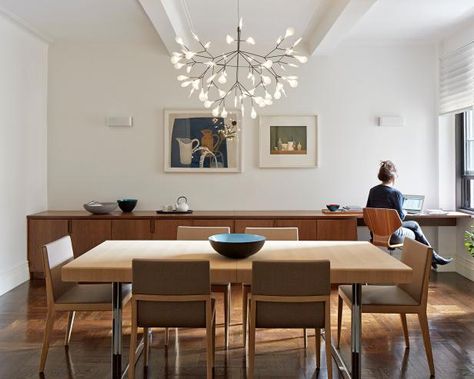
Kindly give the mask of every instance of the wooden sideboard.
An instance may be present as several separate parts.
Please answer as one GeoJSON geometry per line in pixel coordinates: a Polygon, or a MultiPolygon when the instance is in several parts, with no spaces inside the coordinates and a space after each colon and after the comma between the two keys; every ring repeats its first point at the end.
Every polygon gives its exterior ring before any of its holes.
{"type": "MultiPolygon", "coordinates": [[[[106,240],[174,240],[176,236],[178,226],[229,226],[232,232],[242,233],[247,226],[267,227],[280,227],[291,226],[298,227],[300,240],[357,240],[357,226],[364,226],[362,214],[333,213],[327,214],[320,211],[196,211],[191,214],[158,214],[153,211],[138,211],[130,213],[115,212],[105,215],[93,215],[85,211],[47,211],[27,216],[28,228],[28,258],[31,277],[43,277],[43,270],[40,247],[65,235],[71,235],[75,256],[80,255],[106,240]]],[[[417,220],[421,225],[438,226],[455,226],[457,218],[470,216],[457,212],[453,212],[446,215],[419,215],[409,217],[417,220]]]]}

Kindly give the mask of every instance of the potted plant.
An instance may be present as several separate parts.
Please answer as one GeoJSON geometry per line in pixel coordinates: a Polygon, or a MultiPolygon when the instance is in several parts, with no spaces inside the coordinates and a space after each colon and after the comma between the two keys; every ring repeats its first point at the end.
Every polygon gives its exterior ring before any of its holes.
{"type": "MultiPolygon", "coordinates": [[[[466,230],[464,234],[464,245],[469,254],[473,257],[474,257],[474,231],[472,231],[466,230]]],[[[471,228],[472,230],[474,226],[471,226],[471,228]]]]}

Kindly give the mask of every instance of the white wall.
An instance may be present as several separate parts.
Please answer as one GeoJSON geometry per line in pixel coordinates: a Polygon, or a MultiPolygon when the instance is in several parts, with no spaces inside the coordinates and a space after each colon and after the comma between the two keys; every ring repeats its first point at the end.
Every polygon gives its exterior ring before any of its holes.
{"type": "Polygon", "coordinates": [[[0,295],[29,278],[26,250],[26,215],[43,210],[47,207],[47,157],[46,153],[47,117],[47,69],[48,45],[0,14],[0,130],[2,137],[0,141],[0,199],[2,199],[2,210],[0,214],[0,229],[2,233],[0,240],[0,295]]]}
{"type": "Polygon", "coordinates": [[[265,110],[264,114],[318,114],[320,122],[320,167],[313,169],[258,169],[258,123],[248,118],[243,121],[243,143],[244,171],[240,174],[165,174],[163,170],[163,110],[167,108],[201,108],[199,101],[187,98],[187,91],[180,88],[176,80],[177,73],[172,67],[166,54],[157,45],[95,46],[55,46],[50,47],[48,157],[48,197],[50,209],[79,209],[89,200],[113,200],[125,196],[139,198],[138,209],[157,209],[160,205],[172,203],[181,194],[188,195],[193,209],[242,209],[320,209],[328,202],[364,205],[369,187],[377,183],[376,175],[380,159],[393,159],[398,165],[400,176],[398,185],[404,192],[426,194],[426,207],[438,207],[436,110],[436,49],[422,46],[360,47],[342,47],[329,57],[313,57],[299,72],[301,82],[297,89],[288,91],[288,98],[265,110]],[[109,114],[134,116],[134,128],[107,128],[103,120],[109,114]],[[402,128],[381,128],[376,126],[376,116],[392,114],[403,116],[407,124],[402,128]]]}

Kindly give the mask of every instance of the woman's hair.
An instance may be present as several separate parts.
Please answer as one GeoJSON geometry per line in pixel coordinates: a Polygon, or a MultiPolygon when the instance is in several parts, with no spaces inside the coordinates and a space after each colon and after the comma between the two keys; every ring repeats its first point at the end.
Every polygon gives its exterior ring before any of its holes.
{"type": "Polygon", "coordinates": [[[397,172],[396,168],[393,162],[389,160],[385,160],[387,161],[381,161],[380,166],[380,168],[378,174],[378,179],[385,183],[393,181],[395,179],[397,172]]]}

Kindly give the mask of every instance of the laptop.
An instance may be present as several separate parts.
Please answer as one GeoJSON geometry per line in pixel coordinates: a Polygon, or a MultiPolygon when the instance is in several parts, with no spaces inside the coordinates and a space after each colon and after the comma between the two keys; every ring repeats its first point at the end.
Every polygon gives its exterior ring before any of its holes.
{"type": "Polygon", "coordinates": [[[425,196],[423,195],[408,195],[404,194],[403,197],[404,197],[403,208],[408,214],[418,214],[422,212],[425,196]]]}

